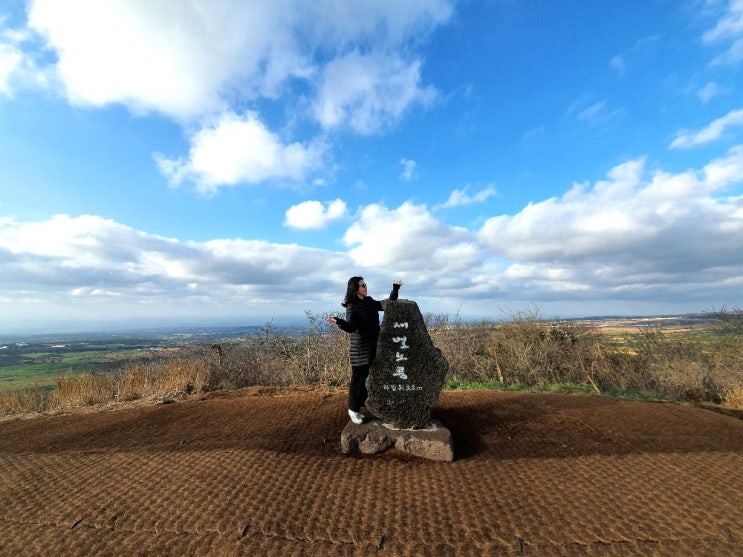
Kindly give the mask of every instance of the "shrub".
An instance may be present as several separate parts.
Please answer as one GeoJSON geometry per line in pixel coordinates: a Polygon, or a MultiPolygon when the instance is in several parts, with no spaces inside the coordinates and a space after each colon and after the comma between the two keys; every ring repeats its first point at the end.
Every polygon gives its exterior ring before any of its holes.
{"type": "Polygon", "coordinates": [[[258,336],[211,346],[211,371],[208,389],[237,388],[254,385],[277,386],[300,385],[320,385],[337,386],[347,382],[349,373],[348,348],[349,344],[348,335],[334,326],[329,326],[325,321],[326,315],[306,312],[308,324],[306,329],[283,333],[277,332],[272,323],[266,324],[258,336]]]}
{"type": "MultiPolygon", "coordinates": [[[[631,334],[612,336],[572,322],[542,320],[536,310],[514,314],[509,321],[468,323],[439,314],[424,317],[433,341],[449,362],[448,388],[477,387],[511,389],[538,389],[556,392],[592,392],[720,403],[733,408],[743,408],[743,315],[740,310],[716,312],[714,326],[700,331],[670,332],[657,328],[642,328],[631,334]]],[[[153,360],[128,362],[112,374],[92,374],[59,377],[53,395],[37,386],[28,390],[0,392],[1,414],[49,410],[62,406],[94,404],[112,400],[132,400],[153,396],[179,397],[214,389],[232,389],[255,385],[273,386],[314,385],[332,387],[346,385],[349,379],[349,335],[325,322],[326,315],[306,312],[307,327],[281,333],[269,322],[258,335],[206,345],[194,345],[183,348],[178,353],[153,360]]]]}

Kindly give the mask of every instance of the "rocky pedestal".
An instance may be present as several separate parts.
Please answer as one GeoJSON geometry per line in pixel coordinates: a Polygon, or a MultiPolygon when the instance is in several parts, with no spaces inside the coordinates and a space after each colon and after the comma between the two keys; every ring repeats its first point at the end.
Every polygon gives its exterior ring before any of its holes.
{"type": "Polygon", "coordinates": [[[386,301],[383,321],[377,347],[377,354],[367,380],[368,397],[365,406],[378,420],[372,420],[360,425],[348,424],[342,435],[342,450],[347,453],[357,451],[368,453],[377,453],[392,447],[421,456],[438,460],[452,460],[453,456],[451,433],[442,424],[431,420],[431,412],[444,385],[449,365],[439,349],[435,347],[426,328],[421,312],[414,301],[401,299],[394,301],[386,301]],[[436,453],[437,457],[425,456],[436,453]]]}
{"type": "Polygon", "coordinates": [[[374,419],[358,425],[349,422],[341,435],[341,446],[342,452],[348,454],[356,452],[367,454],[375,454],[394,449],[419,457],[439,461],[452,461],[454,456],[451,432],[436,420],[431,420],[426,429],[397,429],[386,426],[379,420],[374,419]]]}

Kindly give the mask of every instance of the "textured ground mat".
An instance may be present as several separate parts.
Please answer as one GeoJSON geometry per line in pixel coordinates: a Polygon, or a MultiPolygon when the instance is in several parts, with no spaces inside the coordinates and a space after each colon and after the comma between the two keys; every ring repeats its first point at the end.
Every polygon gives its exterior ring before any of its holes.
{"type": "Polygon", "coordinates": [[[473,391],[442,393],[433,415],[451,429],[455,442],[455,462],[430,462],[392,452],[377,456],[340,454],[340,434],[347,421],[344,392],[256,388],[208,395],[174,403],[0,422],[0,555],[684,555],[743,555],[743,420],[688,405],[621,401],[602,397],[473,391]]]}

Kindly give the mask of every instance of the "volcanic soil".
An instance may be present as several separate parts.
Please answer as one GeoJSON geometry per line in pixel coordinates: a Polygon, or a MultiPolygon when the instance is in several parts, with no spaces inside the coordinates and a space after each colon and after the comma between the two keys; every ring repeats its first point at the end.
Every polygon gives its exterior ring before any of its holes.
{"type": "Polygon", "coordinates": [[[153,404],[3,421],[0,425],[0,555],[684,555],[743,555],[743,419],[684,404],[624,401],[596,396],[467,391],[442,393],[432,415],[450,429],[456,442],[454,462],[430,462],[392,451],[379,455],[342,455],[339,438],[347,420],[344,391],[255,388],[213,393],[169,404],[153,404]]]}

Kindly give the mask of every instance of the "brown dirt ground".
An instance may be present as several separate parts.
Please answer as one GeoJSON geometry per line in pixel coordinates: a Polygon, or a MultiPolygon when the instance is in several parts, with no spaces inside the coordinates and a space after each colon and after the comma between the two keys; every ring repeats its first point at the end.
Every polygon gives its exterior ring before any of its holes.
{"type": "Polygon", "coordinates": [[[0,555],[423,555],[743,555],[743,420],[689,405],[625,401],[586,395],[546,395],[485,391],[443,392],[432,415],[450,428],[455,440],[455,462],[427,462],[394,451],[375,456],[340,454],[340,435],[347,422],[344,391],[257,388],[215,393],[175,403],[12,420],[0,423],[0,555]]]}

